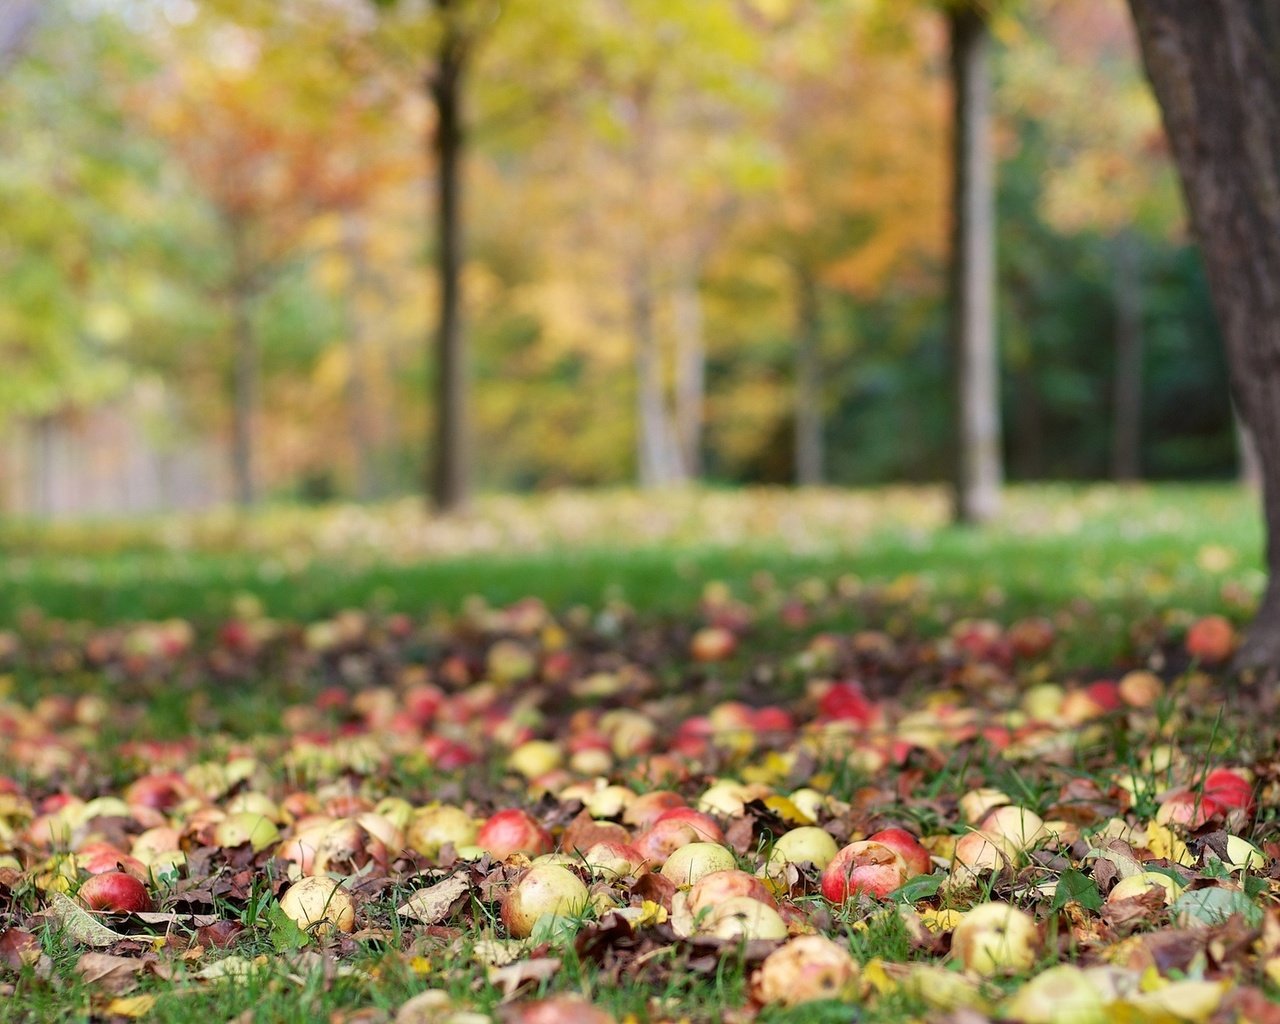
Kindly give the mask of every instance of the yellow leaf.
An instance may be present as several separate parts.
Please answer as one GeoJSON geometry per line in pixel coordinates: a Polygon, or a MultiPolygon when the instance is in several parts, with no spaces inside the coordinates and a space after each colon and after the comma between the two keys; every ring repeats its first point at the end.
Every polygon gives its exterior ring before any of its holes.
{"type": "Polygon", "coordinates": [[[409,960],[408,965],[412,973],[418,976],[425,976],[431,973],[432,969],[432,964],[429,959],[419,956],[415,956],[409,960]]]}
{"type": "Polygon", "coordinates": [[[1147,829],[1147,846],[1157,858],[1166,858],[1175,863],[1185,866],[1193,866],[1195,862],[1186,845],[1166,826],[1151,822],[1147,829]]]}
{"type": "Polygon", "coordinates": [[[963,913],[954,909],[930,910],[921,911],[920,917],[926,928],[933,933],[938,934],[953,931],[956,925],[963,917],[963,913]]]}
{"type": "Polygon", "coordinates": [[[143,1017],[150,1013],[156,1001],[156,995],[138,995],[137,996],[125,997],[114,999],[107,1007],[107,1014],[134,1019],[143,1017]]]}

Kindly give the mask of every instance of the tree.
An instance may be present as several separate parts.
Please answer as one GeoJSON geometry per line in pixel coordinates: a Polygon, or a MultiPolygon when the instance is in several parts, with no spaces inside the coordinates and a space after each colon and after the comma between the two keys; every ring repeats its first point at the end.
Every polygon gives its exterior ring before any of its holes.
{"type": "Polygon", "coordinates": [[[1130,0],[1147,72],[1159,102],[1189,208],[1192,226],[1201,248],[1227,354],[1235,401],[1256,445],[1261,469],[1269,578],[1264,598],[1236,662],[1241,669],[1263,671],[1273,682],[1280,674],[1280,12],[1266,0],[1130,0]]]}
{"type": "Polygon", "coordinates": [[[953,95],[952,237],[950,260],[950,325],[955,390],[956,450],[953,515],[957,522],[978,524],[989,520],[998,513],[1002,475],[998,353],[995,322],[995,191],[991,125],[990,36],[989,15],[981,3],[967,3],[949,9],[953,95]]]}

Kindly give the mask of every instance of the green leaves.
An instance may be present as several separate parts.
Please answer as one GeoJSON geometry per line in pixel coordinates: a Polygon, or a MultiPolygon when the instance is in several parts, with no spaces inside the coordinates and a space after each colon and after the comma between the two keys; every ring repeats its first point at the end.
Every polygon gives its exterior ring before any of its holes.
{"type": "Polygon", "coordinates": [[[1069,868],[1060,874],[1054,893],[1051,909],[1055,911],[1061,910],[1070,902],[1075,902],[1092,911],[1099,910],[1103,904],[1103,900],[1095,882],[1077,869],[1069,868]]]}

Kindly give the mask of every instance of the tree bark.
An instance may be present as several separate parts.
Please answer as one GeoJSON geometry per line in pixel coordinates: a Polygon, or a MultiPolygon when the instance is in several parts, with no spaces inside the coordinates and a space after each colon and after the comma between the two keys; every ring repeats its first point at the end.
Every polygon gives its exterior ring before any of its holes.
{"type": "Polygon", "coordinates": [[[453,0],[435,0],[443,21],[442,36],[434,69],[429,80],[429,92],[437,115],[433,146],[437,167],[436,189],[437,235],[436,271],[440,301],[436,340],[434,458],[430,467],[430,497],[435,510],[448,513],[464,509],[469,499],[469,439],[466,407],[467,367],[462,318],[462,294],[461,275],[463,256],[461,197],[465,138],[462,107],[462,93],[466,67],[466,44],[449,15],[453,0]]]}
{"type": "Polygon", "coordinates": [[[660,348],[655,322],[654,297],[649,265],[642,259],[637,259],[630,268],[628,284],[631,326],[635,349],[636,394],[637,472],[639,486],[646,489],[668,485],[679,478],[678,468],[673,464],[676,448],[667,411],[660,348]]]}
{"type": "Polygon", "coordinates": [[[687,479],[696,479],[702,476],[702,451],[704,419],[706,362],[705,321],[697,267],[676,283],[672,296],[676,363],[675,415],[681,475],[687,479]]]}
{"type": "Polygon", "coordinates": [[[794,410],[795,447],[794,454],[796,484],[802,486],[818,486],[824,482],[824,453],[821,352],[821,315],[816,281],[807,267],[797,265],[795,269],[797,332],[795,371],[794,410]]]}
{"type": "Polygon", "coordinates": [[[1270,0],[1130,0],[1146,69],[1158,99],[1203,258],[1225,346],[1236,405],[1256,445],[1261,472],[1269,580],[1264,599],[1236,662],[1241,670],[1260,670],[1273,683],[1280,675],[1280,6],[1270,0]]]}
{"type": "Polygon", "coordinates": [[[1113,431],[1112,478],[1120,482],[1133,482],[1141,477],[1143,368],[1142,297],[1138,242],[1129,231],[1121,231],[1115,239],[1115,272],[1114,293],[1116,314],[1115,337],[1115,371],[1113,401],[1113,431]]]}
{"type": "Polygon", "coordinates": [[[1001,443],[994,291],[995,271],[995,223],[994,172],[990,127],[991,95],[988,24],[980,11],[966,7],[950,14],[954,116],[953,191],[953,232],[950,259],[950,312],[955,384],[956,448],[953,516],[958,523],[981,524],[998,514],[1002,480],[1001,443]]]}

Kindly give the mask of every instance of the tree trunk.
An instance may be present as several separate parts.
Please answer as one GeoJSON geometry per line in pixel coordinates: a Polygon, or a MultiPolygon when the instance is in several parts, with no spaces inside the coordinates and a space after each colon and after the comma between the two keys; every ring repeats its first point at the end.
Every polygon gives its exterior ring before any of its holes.
{"type": "Polygon", "coordinates": [[[1257,490],[1261,488],[1262,475],[1258,452],[1250,432],[1241,420],[1238,409],[1233,406],[1233,422],[1237,444],[1238,464],[1238,480],[1246,487],[1257,490]]]}
{"type": "Polygon", "coordinates": [[[696,267],[676,284],[672,295],[676,365],[675,416],[681,475],[687,479],[701,478],[706,373],[705,320],[696,267]]]}
{"type": "Polygon", "coordinates": [[[994,308],[995,225],[994,178],[990,124],[991,90],[989,64],[989,28],[982,13],[968,7],[950,15],[954,114],[953,195],[953,233],[950,260],[950,318],[956,394],[956,439],[954,518],[959,523],[983,523],[998,513],[1002,479],[998,368],[994,308]]]}
{"type": "Polygon", "coordinates": [[[466,60],[465,44],[448,17],[451,0],[435,0],[444,20],[443,35],[429,87],[437,118],[433,142],[436,161],[437,244],[436,265],[440,305],[436,339],[434,458],[430,471],[430,496],[436,511],[451,512],[463,509],[469,500],[469,450],[466,408],[467,370],[462,318],[461,274],[463,255],[461,212],[462,164],[465,141],[461,103],[466,60]]]}
{"type": "Polygon", "coordinates": [[[632,333],[635,346],[637,466],[638,483],[641,488],[661,487],[678,479],[678,470],[672,461],[677,447],[671,434],[664,389],[659,341],[656,329],[653,288],[648,265],[644,260],[637,260],[630,269],[628,284],[632,333]]]}
{"type": "Polygon", "coordinates": [[[252,507],[257,499],[254,460],[254,431],[258,397],[258,356],[249,307],[250,301],[247,289],[238,285],[232,291],[233,352],[231,469],[236,504],[244,508],[252,507]]]}
{"type": "Polygon", "coordinates": [[[1141,477],[1141,433],[1143,379],[1142,294],[1138,243],[1129,231],[1123,231],[1115,238],[1115,276],[1114,291],[1116,314],[1115,337],[1115,376],[1114,380],[1112,478],[1120,482],[1133,482],[1141,477]]]}
{"type": "Polygon", "coordinates": [[[799,486],[818,486],[824,482],[824,451],[821,352],[821,317],[817,287],[813,275],[805,266],[795,268],[797,332],[794,399],[794,444],[795,480],[799,486]]]}
{"type": "Polygon", "coordinates": [[[43,0],[7,0],[0,9],[0,75],[4,75],[18,59],[38,24],[43,0]]]}
{"type": "Polygon", "coordinates": [[[1262,671],[1273,682],[1280,674],[1280,6],[1269,0],[1130,0],[1146,68],[1158,99],[1189,208],[1192,226],[1201,248],[1225,346],[1236,405],[1256,444],[1262,477],[1269,581],[1264,599],[1237,659],[1238,668],[1262,671]]]}
{"type": "Polygon", "coordinates": [[[359,214],[349,212],[344,217],[344,242],[350,270],[346,300],[346,327],[349,364],[346,393],[355,466],[356,495],[362,501],[370,501],[375,497],[378,487],[374,450],[374,432],[369,404],[368,369],[368,342],[365,319],[359,309],[359,301],[368,284],[368,267],[365,249],[365,224],[359,214]]]}

